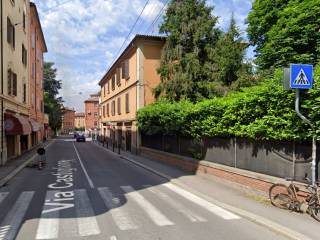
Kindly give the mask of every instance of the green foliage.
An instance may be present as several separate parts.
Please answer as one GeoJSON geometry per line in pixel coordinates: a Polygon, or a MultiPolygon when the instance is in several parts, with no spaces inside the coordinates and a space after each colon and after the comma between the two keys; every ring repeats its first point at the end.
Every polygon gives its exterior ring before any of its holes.
{"type": "Polygon", "coordinates": [[[217,22],[217,17],[212,16],[212,7],[207,7],[204,0],[172,0],[169,5],[165,15],[163,23],[160,28],[160,32],[167,35],[166,43],[161,61],[161,65],[158,71],[161,78],[161,84],[155,90],[156,98],[163,92],[168,99],[177,101],[183,99],[188,99],[195,101],[209,96],[210,90],[207,86],[210,78],[210,72],[207,71],[207,65],[212,65],[209,55],[217,40],[220,32],[215,26],[217,22]]]}
{"type": "Polygon", "coordinates": [[[63,101],[61,97],[57,97],[58,93],[61,88],[61,82],[60,80],[56,80],[57,69],[53,68],[54,63],[49,62],[45,62],[44,65],[44,106],[45,114],[46,112],[49,116],[49,124],[51,128],[55,133],[56,135],[57,130],[61,128],[62,124],[62,114],[61,108],[63,101]]]}
{"type": "MultiPolygon", "coordinates": [[[[267,77],[259,85],[242,89],[242,92],[235,92],[230,94],[226,97],[218,97],[193,104],[186,101],[171,103],[167,101],[162,101],[146,107],[140,110],[137,116],[139,129],[148,134],[179,134],[197,139],[214,136],[227,137],[235,136],[254,139],[293,140],[305,140],[310,139],[313,133],[311,127],[300,119],[295,112],[295,92],[284,90],[281,84],[282,76],[282,70],[276,70],[271,76],[267,77]]],[[[305,92],[302,97],[302,104],[301,108],[304,114],[316,124],[316,129],[320,129],[320,90],[318,90],[320,81],[320,65],[315,68],[314,82],[317,82],[314,88],[305,92]]],[[[320,136],[320,130],[317,130],[317,135],[320,136]]]]}
{"type": "Polygon", "coordinates": [[[308,63],[315,64],[320,60],[320,0],[254,0],[252,10],[249,14],[247,20],[249,25],[247,31],[251,44],[256,46],[257,62],[261,69],[266,69],[273,67],[286,66],[290,63],[308,63]]]}

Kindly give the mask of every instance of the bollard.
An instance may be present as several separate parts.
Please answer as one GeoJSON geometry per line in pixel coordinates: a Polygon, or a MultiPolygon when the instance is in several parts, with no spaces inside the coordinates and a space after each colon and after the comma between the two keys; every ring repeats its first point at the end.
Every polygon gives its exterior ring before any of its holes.
{"type": "Polygon", "coordinates": [[[120,148],[121,144],[119,142],[118,144],[118,154],[120,154],[120,148]]]}
{"type": "Polygon", "coordinates": [[[113,153],[115,149],[115,146],[113,145],[115,145],[113,141],[112,145],[113,153]]]}

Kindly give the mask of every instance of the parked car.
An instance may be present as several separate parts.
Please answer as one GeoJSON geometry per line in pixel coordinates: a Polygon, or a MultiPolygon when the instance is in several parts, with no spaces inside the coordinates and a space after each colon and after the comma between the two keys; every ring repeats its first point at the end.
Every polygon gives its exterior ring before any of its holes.
{"type": "Polygon", "coordinates": [[[85,135],[81,134],[82,135],[78,135],[76,138],[76,142],[86,142],[86,140],[85,135]]]}

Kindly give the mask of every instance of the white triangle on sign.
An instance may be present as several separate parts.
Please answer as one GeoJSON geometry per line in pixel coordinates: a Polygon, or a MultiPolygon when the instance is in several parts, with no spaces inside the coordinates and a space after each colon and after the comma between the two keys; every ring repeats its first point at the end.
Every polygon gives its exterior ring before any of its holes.
{"type": "Polygon", "coordinates": [[[295,80],[294,79],[294,84],[297,85],[308,85],[310,84],[308,79],[307,78],[305,73],[303,69],[301,68],[295,80]]]}

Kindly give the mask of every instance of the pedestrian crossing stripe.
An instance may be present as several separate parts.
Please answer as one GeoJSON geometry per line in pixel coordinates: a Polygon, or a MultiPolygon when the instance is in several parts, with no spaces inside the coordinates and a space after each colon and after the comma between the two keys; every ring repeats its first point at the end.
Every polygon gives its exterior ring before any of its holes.
{"type": "Polygon", "coordinates": [[[295,80],[294,79],[294,84],[297,85],[308,85],[310,84],[303,69],[301,67],[300,71],[297,76],[295,80]]]}
{"type": "MultiPolygon", "coordinates": [[[[46,197],[43,203],[41,215],[37,224],[35,235],[35,239],[55,239],[63,237],[67,239],[65,235],[69,237],[87,237],[102,234],[100,228],[103,223],[99,223],[86,189],[75,189],[74,208],[68,210],[74,212],[70,219],[62,218],[64,209],[57,211],[45,211],[50,208],[46,205],[46,201],[53,198],[59,191],[49,189],[46,193],[46,197]]],[[[239,219],[240,217],[209,202],[179,187],[169,183],[154,187],[145,187],[148,192],[164,201],[164,203],[182,215],[191,222],[207,222],[207,219],[194,212],[178,200],[173,197],[173,195],[179,195],[188,201],[202,208],[206,209],[213,214],[226,220],[232,220],[239,219]]],[[[135,230],[143,227],[143,222],[133,214],[127,204],[122,205],[118,194],[113,194],[110,188],[106,187],[98,187],[97,191],[108,210],[106,214],[111,217],[113,221],[121,231],[128,230],[135,230]]],[[[0,240],[12,240],[16,238],[27,211],[35,194],[33,191],[29,191],[21,193],[0,224],[0,240]]],[[[145,196],[144,192],[138,191],[130,186],[119,186],[123,195],[132,200],[132,204],[137,206],[141,209],[142,215],[146,215],[156,226],[163,227],[177,224],[165,215],[160,208],[145,196]]],[[[0,208],[3,201],[8,195],[8,193],[0,193],[0,208]]]]}

